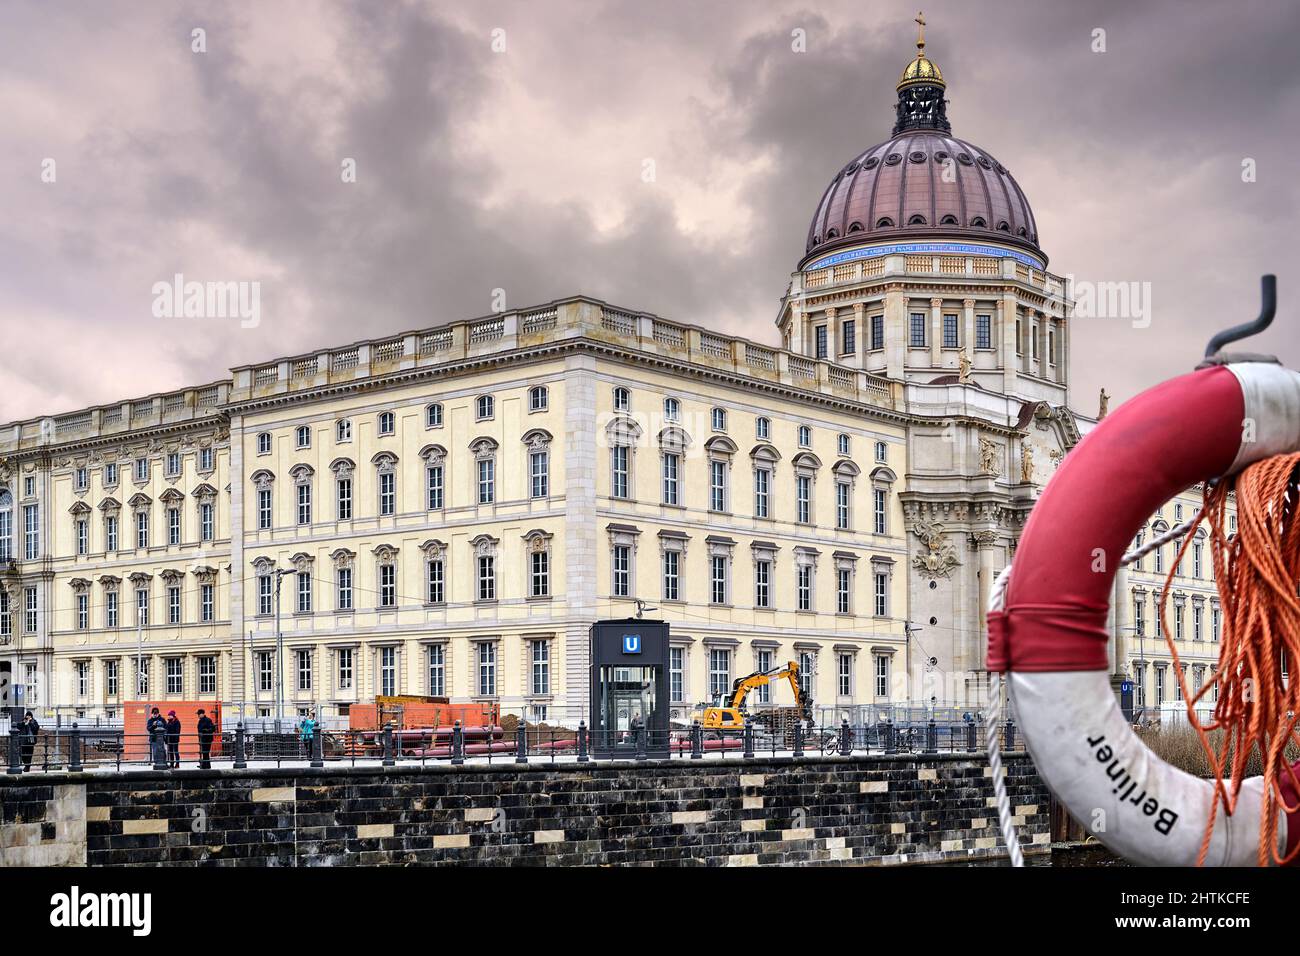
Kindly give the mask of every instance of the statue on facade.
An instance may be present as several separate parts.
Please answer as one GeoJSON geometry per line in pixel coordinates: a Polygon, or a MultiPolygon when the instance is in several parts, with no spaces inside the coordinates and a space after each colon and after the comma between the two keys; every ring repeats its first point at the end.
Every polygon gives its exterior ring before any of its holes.
{"type": "Polygon", "coordinates": [[[1109,395],[1103,386],[1100,391],[1099,400],[1099,405],[1098,420],[1104,419],[1108,413],[1109,395]]]}
{"type": "Polygon", "coordinates": [[[1021,482],[1032,482],[1034,475],[1034,465],[1031,445],[1027,439],[1021,443],[1021,482]]]}
{"type": "Polygon", "coordinates": [[[959,358],[959,367],[958,382],[967,384],[970,380],[970,373],[973,363],[967,354],[964,351],[959,358]]]}
{"type": "Polygon", "coordinates": [[[998,461],[999,457],[999,445],[991,439],[981,438],[979,444],[980,471],[984,474],[994,475],[998,474],[1000,470],[998,461]]]}
{"type": "Polygon", "coordinates": [[[912,562],[913,566],[923,577],[930,578],[947,577],[960,561],[952,544],[948,542],[947,533],[940,522],[934,521],[917,521],[912,530],[926,547],[926,552],[915,555],[912,562]]]}

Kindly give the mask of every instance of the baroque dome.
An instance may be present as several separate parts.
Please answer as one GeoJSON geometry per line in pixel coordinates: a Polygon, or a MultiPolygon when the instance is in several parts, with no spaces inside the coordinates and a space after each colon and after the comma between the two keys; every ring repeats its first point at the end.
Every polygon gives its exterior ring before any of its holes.
{"type": "Polygon", "coordinates": [[[922,22],[916,57],[905,68],[897,86],[896,122],[891,139],[864,150],[837,172],[818,203],[809,228],[802,268],[830,251],[867,242],[910,242],[929,240],[994,243],[1024,250],[1046,265],[1046,258],[1039,246],[1035,217],[1023,192],[1007,168],[983,148],[953,136],[946,114],[946,83],[938,66],[926,56],[922,22]]]}

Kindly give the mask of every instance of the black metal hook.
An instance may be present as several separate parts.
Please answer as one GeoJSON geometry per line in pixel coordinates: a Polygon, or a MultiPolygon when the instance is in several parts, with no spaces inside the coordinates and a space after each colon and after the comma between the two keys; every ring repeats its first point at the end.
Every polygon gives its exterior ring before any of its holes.
{"type": "Polygon", "coordinates": [[[1266,274],[1261,277],[1261,292],[1262,304],[1260,314],[1256,320],[1229,328],[1218,333],[1210,340],[1205,352],[1205,357],[1209,358],[1219,353],[1225,345],[1259,333],[1270,326],[1275,315],[1276,305],[1276,275],[1266,274]]]}

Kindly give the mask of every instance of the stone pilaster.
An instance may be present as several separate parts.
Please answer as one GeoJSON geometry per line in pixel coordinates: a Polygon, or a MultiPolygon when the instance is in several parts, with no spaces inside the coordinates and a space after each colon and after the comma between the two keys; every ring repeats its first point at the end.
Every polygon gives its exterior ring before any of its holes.
{"type": "Polygon", "coordinates": [[[564,629],[564,690],[563,719],[572,726],[587,715],[588,706],[589,629],[596,617],[596,549],[597,541],[596,492],[597,473],[595,360],[589,355],[572,355],[566,361],[565,379],[567,414],[563,444],[565,459],[565,597],[567,614],[564,629]]]}

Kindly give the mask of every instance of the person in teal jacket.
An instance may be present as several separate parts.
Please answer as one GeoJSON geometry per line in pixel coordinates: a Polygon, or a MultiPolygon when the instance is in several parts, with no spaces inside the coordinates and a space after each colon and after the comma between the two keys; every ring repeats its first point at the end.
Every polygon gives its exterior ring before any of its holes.
{"type": "Polygon", "coordinates": [[[314,712],[308,711],[301,720],[298,726],[304,751],[309,759],[312,755],[312,743],[316,728],[316,722],[314,718],[314,712]]]}

